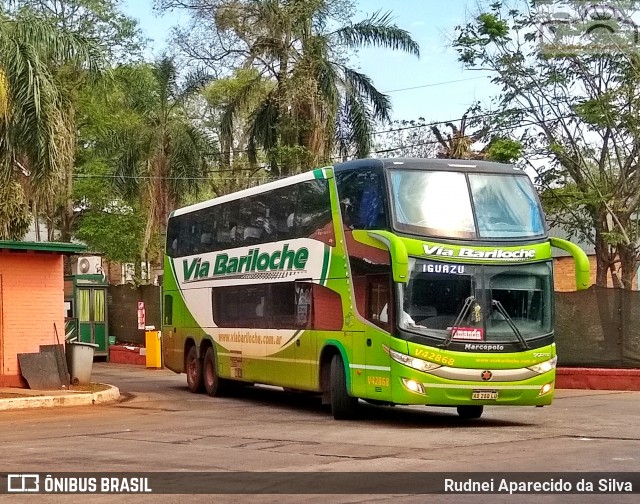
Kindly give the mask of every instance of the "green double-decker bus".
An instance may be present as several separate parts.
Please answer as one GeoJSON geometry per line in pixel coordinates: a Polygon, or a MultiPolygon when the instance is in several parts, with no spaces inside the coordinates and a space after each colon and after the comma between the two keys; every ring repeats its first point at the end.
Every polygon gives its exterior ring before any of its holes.
{"type": "Polygon", "coordinates": [[[549,237],[539,200],[528,175],[512,166],[489,162],[433,159],[367,159],[347,162],[301,174],[177,210],[169,217],[164,268],[163,354],[165,366],[178,373],[185,372],[189,389],[218,396],[241,384],[265,384],[320,394],[336,419],[353,418],[360,399],[376,404],[453,406],[463,418],[479,418],[485,405],[549,405],[553,400],[556,360],[553,326],[554,315],[552,245],[568,250],[575,258],[577,290],[589,287],[589,265],[585,254],[571,242],[549,237]]]}

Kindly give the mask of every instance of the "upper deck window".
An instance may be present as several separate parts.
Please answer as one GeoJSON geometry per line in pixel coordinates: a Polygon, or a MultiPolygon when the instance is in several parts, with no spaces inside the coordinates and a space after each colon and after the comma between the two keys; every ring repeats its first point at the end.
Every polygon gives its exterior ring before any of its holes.
{"type": "Polygon", "coordinates": [[[471,173],[439,171],[393,170],[390,175],[390,180],[394,225],[397,230],[422,236],[469,239],[525,238],[543,235],[545,231],[543,217],[534,188],[525,175],[471,173]]]}

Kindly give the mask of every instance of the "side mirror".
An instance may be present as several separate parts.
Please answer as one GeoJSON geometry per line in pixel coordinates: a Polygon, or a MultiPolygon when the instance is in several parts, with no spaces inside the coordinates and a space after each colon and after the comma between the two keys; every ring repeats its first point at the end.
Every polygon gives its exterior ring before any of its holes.
{"type": "Polygon", "coordinates": [[[550,242],[553,247],[562,249],[570,253],[574,259],[575,271],[576,290],[587,290],[590,286],[590,265],[589,260],[585,252],[580,247],[573,243],[563,239],[555,237],[550,237],[550,242]]]}
{"type": "Polygon", "coordinates": [[[352,232],[354,236],[359,241],[381,248],[388,249],[391,255],[393,279],[396,282],[408,283],[409,278],[408,265],[408,253],[405,245],[402,240],[393,234],[387,231],[370,231],[356,230],[352,232]]]}

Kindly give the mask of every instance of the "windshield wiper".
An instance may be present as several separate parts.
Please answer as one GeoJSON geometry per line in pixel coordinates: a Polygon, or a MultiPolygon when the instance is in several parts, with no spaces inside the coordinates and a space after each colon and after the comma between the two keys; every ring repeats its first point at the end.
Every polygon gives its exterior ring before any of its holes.
{"type": "Polygon", "coordinates": [[[498,300],[492,300],[492,306],[496,307],[496,308],[501,315],[503,315],[506,321],[513,331],[517,337],[523,348],[524,349],[530,349],[526,341],[516,326],[512,319],[503,306],[498,300]]]}
{"type": "Polygon", "coordinates": [[[456,329],[462,321],[467,314],[470,308],[475,301],[475,296],[470,296],[465,299],[464,304],[453,325],[447,337],[439,347],[443,348],[447,348],[450,344],[453,338],[456,329]]]}

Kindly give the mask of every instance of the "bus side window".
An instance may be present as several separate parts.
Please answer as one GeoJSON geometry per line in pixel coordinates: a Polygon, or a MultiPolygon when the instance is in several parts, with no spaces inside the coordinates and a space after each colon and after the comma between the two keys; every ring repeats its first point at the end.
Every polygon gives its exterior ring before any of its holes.
{"type": "Polygon", "coordinates": [[[388,275],[372,275],[368,277],[367,286],[368,287],[367,298],[366,318],[375,324],[386,330],[390,330],[390,320],[389,306],[391,305],[390,290],[390,279],[388,275]]]}
{"type": "Polygon", "coordinates": [[[382,192],[377,176],[371,173],[372,177],[365,182],[364,188],[360,200],[358,214],[358,226],[367,229],[386,228],[386,222],[384,210],[384,204],[382,192]]]}
{"type": "Polygon", "coordinates": [[[343,220],[346,227],[350,229],[378,229],[387,227],[386,220],[385,202],[383,189],[379,175],[371,170],[360,170],[337,174],[337,182],[343,220]]]}
{"type": "Polygon", "coordinates": [[[179,239],[179,232],[181,224],[180,225],[181,216],[176,216],[178,217],[173,217],[169,220],[167,228],[167,254],[171,257],[178,257],[179,239]]]}
{"type": "Polygon", "coordinates": [[[293,216],[293,224],[295,237],[301,238],[306,237],[312,238],[330,244],[335,243],[335,236],[332,219],[328,183],[326,180],[314,180],[302,183],[298,186],[296,207],[293,216]]]}

